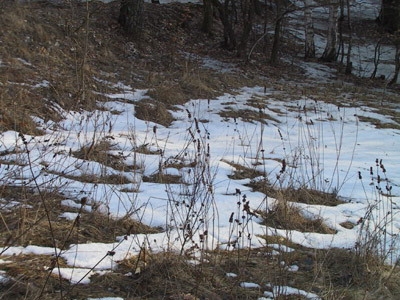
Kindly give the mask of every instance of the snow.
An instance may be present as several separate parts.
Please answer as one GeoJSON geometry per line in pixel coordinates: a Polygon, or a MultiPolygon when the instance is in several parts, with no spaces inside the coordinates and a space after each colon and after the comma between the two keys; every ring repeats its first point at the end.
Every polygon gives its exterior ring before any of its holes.
{"type": "Polygon", "coordinates": [[[99,298],[87,298],[87,300],[124,300],[123,298],[117,297],[103,297],[99,298]]]}
{"type": "Polygon", "coordinates": [[[63,278],[68,280],[73,284],[78,284],[76,283],[85,284],[90,284],[90,279],[88,278],[96,273],[89,269],[75,268],[58,268],[53,270],[53,274],[58,275],[59,275],[63,278]]]}
{"type": "MultiPolygon", "coordinates": [[[[282,236],[304,246],[319,249],[332,247],[353,248],[359,236],[359,226],[347,230],[338,224],[347,221],[356,223],[359,218],[364,216],[369,203],[377,198],[375,187],[368,184],[377,180],[369,176],[370,165],[375,169],[375,158],[382,159],[388,175],[388,184],[393,186],[391,201],[399,208],[399,193],[400,171],[398,167],[399,131],[392,129],[379,129],[358,120],[358,115],[378,117],[383,120],[387,118],[364,107],[353,107],[339,108],[334,105],[302,97],[295,101],[289,102],[273,99],[273,90],[265,94],[262,87],[246,87],[233,94],[226,94],[210,101],[198,99],[190,101],[173,112],[176,120],[169,129],[159,125],[156,134],[152,129],[155,124],[135,119],[133,115],[134,103],[112,100],[107,105],[111,110],[114,103],[120,114],[116,115],[106,111],[93,112],[67,113],[57,132],[49,130],[44,137],[25,137],[30,156],[23,152],[21,137],[15,132],[9,131],[2,134],[2,146],[10,152],[2,159],[19,160],[22,164],[9,169],[3,164],[0,168],[1,177],[17,182],[22,177],[23,182],[29,182],[33,175],[42,186],[56,183],[63,188],[70,199],[88,197],[84,209],[90,212],[92,204],[97,203],[99,209],[116,217],[121,217],[132,212],[134,217],[151,226],[162,226],[166,231],[155,234],[140,234],[117,238],[114,243],[93,243],[72,245],[66,250],[57,250],[70,267],[61,269],[61,275],[72,282],[89,283],[93,272],[115,269],[119,261],[138,254],[144,243],[152,252],[173,251],[191,247],[193,243],[212,249],[218,248],[230,249],[233,241],[237,247],[262,247],[265,243],[256,236],[265,234],[282,236]],[[332,228],[338,231],[335,235],[267,228],[256,217],[245,216],[246,223],[239,226],[228,222],[231,214],[236,218],[242,218],[241,208],[233,204],[245,194],[252,209],[272,205],[275,200],[244,186],[249,180],[232,180],[227,177],[234,169],[227,161],[250,166],[256,161],[263,163],[258,168],[265,171],[273,182],[282,165],[275,158],[284,158],[289,166],[298,166],[293,171],[303,176],[297,184],[338,192],[341,197],[352,200],[339,206],[328,206],[295,203],[309,219],[320,217],[332,228]],[[135,183],[144,175],[150,175],[158,170],[160,160],[171,158],[189,162],[199,156],[197,146],[190,143],[189,129],[196,138],[208,145],[204,159],[207,163],[212,194],[202,191],[200,197],[210,197],[214,210],[204,211],[205,226],[219,226],[208,232],[207,239],[201,241],[197,233],[191,243],[182,244],[184,240],[181,232],[179,215],[187,212],[184,207],[171,211],[170,202],[183,200],[182,192],[191,193],[192,184],[183,187],[177,184],[166,185],[148,182],[135,183]],[[132,180],[132,184],[118,185],[85,182],[61,175],[78,176],[96,176],[120,173],[109,167],[69,156],[67,149],[77,150],[93,139],[101,140],[105,134],[112,135],[115,149],[120,149],[128,161],[132,160],[134,143],[163,149],[163,156],[138,153],[143,170],[121,173],[132,180]],[[235,109],[253,109],[245,103],[254,96],[268,100],[270,105],[264,110],[276,120],[263,124],[221,118],[217,113],[229,106],[235,109]],[[112,132],[102,132],[92,125],[104,121],[114,123],[112,132]],[[128,193],[117,191],[123,187],[128,188],[133,186],[139,187],[128,193]],[[239,239],[239,231],[249,234],[250,239],[239,239]],[[197,126],[194,118],[208,121],[197,126]],[[218,225],[213,225],[212,221],[218,214],[218,225]],[[259,148],[266,149],[261,160],[259,148]],[[308,177],[318,169],[318,177],[308,177]],[[41,161],[47,161],[47,167],[44,171],[41,161]],[[242,196],[234,194],[237,188],[241,191],[242,196]],[[362,173],[364,180],[358,179],[358,172],[362,173]],[[193,117],[189,118],[186,110],[191,111],[193,117]],[[135,136],[136,141],[129,140],[131,136],[135,136]],[[315,158],[315,166],[309,158],[315,158]],[[96,122],[88,117],[97,117],[96,122]],[[182,148],[187,152],[182,157],[182,148]]],[[[15,255],[26,253],[54,255],[55,249],[31,245],[26,247],[8,247],[2,255],[15,255]]],[[[175,168],[164,168],[163,173],[187,177],[189,182],[194,178],[188,173],[199,171],[186,167],[181,169],[175,168]]],[[[280,185],[295,184],[289,171],[282,174],[279,180],[280,185]]],[[[400,220],[396,209],[393,216],[395,233],[399,232],[400,220]]],[[[71,200],[62,200],[65,207],[80,208],[81,204],[71,200]]],[[[268,245],[278,251],[291,252],[291,248],[278,244],[268,245]]],[[[76,219],[76,213],[66,212],[61,217],[76,219]]],[[[290,271],[297,271],[296,266],[289,266],[290,271]]],[[[200,226],[198,233],[206,229],[200,226]]],[[[246,288],[252,285],[242,282],[246,288]]]]}
{"type": "Polygon", "coordinates": [[[287,286],[273,286],[273,292],[265,291],[263,295],[272,299],[277,296],[280,295],[299,295],[303,296],[307,299],[315,300],[319,300],[321,299],[318,295],[302,290],[295,288],[294,288],[287,286]]]}
{"type": "Polygon", "coordinates": [[[9,278],[5,275],[7,273],[4,271],[0,270],[0,284],[4,284],[8,282],[9,278]]]}
{"type": "Polygon", "coordinates": [[[78,213],[66,212],[63,213],[59,216],[62,218],[64,218],[68,220],[75,220],[79,215],[78,213]]]}
{"type": "Polygon", "coordinates": [[[260,286],[258,284],[250,282],[241,282],[240,285],[241,287],[246,288],[260,288],[260,286]]]}
{"type": "Polygon", "coordinates": [[[288,266],[287,269],[288,271],[293,272],[297,272],[299,270],[299,266],[295,265],[290,265],[292,266],[288,266]]]}
{"type": "MultiPolygon", "coordinates": [[[[109,87],[119,91],[103,95],[111,100],[103,105],[104,110],[93,111],[64,112],[64,119],[55,130],[51,122],[41,124],[47,131],[42,137],[25,136],[25,143],[17,131],[1,132],[0,147],[3,161],[12,161],[18,163],[0,166],[0,177],[3,182],[34,187],[38,185],[44,188],[60,187],[69,199],[61,201],[63,205],[72,209],[81,208],[81,204],[71,200],[87,197],[88,201],[83,208],[90,212],[94,204],[102,211],[116,218],[128,215],[150,226],[163,228],[163,232],[155,234],[140,234],[117,237],[114,243],[90,243],[72,245],[66,250],[35,246],[0,248],[1,255],[6,256],[25,254],[53,255],[57,253],[66,261],[67,267],[53,270],[72,283],[89,284],[90,276],[114,270],[120,261],[139,254],[143,246],[154,252],[189,250],[194,245],[210,249],[233,249],[232,244],[236,247],[263,247],[266,243],[259,236],[267,234],[288,238],[294,243],[315,249],[340,248],[353,249],[360,235],[358,221],[374,203],[386,201],[393,204],[390,221],[385,216],[378,208],[373,219],[378,223],[383,219],[394,225],[387,230],[394,235],[400,234],[400,170],[399,165],[400,131],[395,129],[380,129],[359,120],[360,116],[378,119],[385,123],[395,123],[391,118],[367,107],[341,107],[299,95],[297,99],[290,101],[278,100],[273,96],[280,91],[270,90],[264,91],[264,87],[245,87],[213,99],[193,99],[172,112],[176,120],[169,128],[134,118],[135,102],[147,98],[147,89],[137,89],[121,83],[109,87]],[[263,225],[257,217],[245,214],[238,204],[245,194],[252,210],[271,206],[275,200],[246,186],[250,179],[234,180],[228,177],[234,170],[233,164],[252,166],[266,173],[269,180],[279,186],[307,187],[336,193],[348,202],[337,206],[324,206],[316,204],[288,203],[300,207],[305,217],[312,219],[322,218],[329,227],[336,230],[336,234],[326,234],[269,228],[263,225]],[[111,139],[114,148],[109,153],[119,153],[127,165],[138,165],[138,170],[121,172],[96,162],[72,157],[70,153],[90,144],[111,139]],[[272,117],[267,123],[247,122],[240,119],[222,118],[218,113],[227,109],[259,111],[246,103],[255,97],[269,104],[262,111],[272,117]],[[204,223],[196,223],[198,229],[189,243],[182,233],[185,217],[193,212],[182,202],[190,200],[195,193],[194,211],[200,211],[204,223]],[[162,184],[142,181],[142,177],[152,175],[160,171],[166,175],[182,176],[186,184],[162,184]],[[130,183],[120,185],[79,181],[81,176],[103,177],[109,175],[123,175],[130,183]],[[389,176],[381,184],[384,191],[387,185],[392,187],[390,198],[376,191],[378,171],[382,177],[389,176]],[[161,154],[147,154],[135,151],[143,145],[161,154]],[[282,165],[277,159],[285,159],[289,169],[276,177],[282,165]],[[164,166],[169,160],[183,163],[182,168],[164,166]],[[384,175],[376,164],[376,159],[381,160],[387,170],[384,175]],[[345,229],[340,224],[348,220],[355,225],[353,229],[345,229]],[[231,216],[238,220],[244,220],[240,224],[230,221],[231,216]],[[204,239],[199,238],[207,229],[208,233],[204,239]],[[196,161],[197,167],[187,166],[196,161]],[[370,176],[370,166],[375,172],[370,176]]],[[[310,299],[320,299],[318,295],[287,286],[269,286],[263,295],[269,299],[279,294],[298,294],[310,299]]],[[[309,78],[334,78],[334,71],[328,67],[304,61],[301,65],[309,78]]],[[[210,58],[201,58],[206,67],[226,72],[234,70],[233,66],[216,62],[210,58]]],[[[277,253],[294,251],[289,247],[278,244],[267,245],[277,253]]],[[[242,282],[241,287],[263,289],[258,283],[242,282]]],[[[78,214],[66,211],[60,216],[74,221],[78,214]]],[[[359,49],[358,56],[369,57],[371,49],[359,49]]],[[[400,250],[396,242],[393,251],[394,262],[400,256],[400,250]]],[[[299,267],[291,264],[287,269],[296,273],[299,267]]],[[[372,4],[366,13],[377,14],[372,4]]],[[[0,283],[8,279],[0,270],[0,283]]],[[[43,81],[34,87],[46,86],[49,82],[43,81]]],[[[236,277],[234,273],[227,273],[226,277],[236,277]]],[[[362,66],[366,76],[371,72],[362,66]]],[[[119,298],[95,298],[100,299],[123,299],[119,298]]]]}
{"type": "Polygon", "coordinates": [[[50,247],[37,246],[33,245],[31,245],[24,247],[20,246],[16,247],[0,247],[0,251],[1,255],[11,256],[14,255],[26,254],[47,255],[52,255],[59,251],[59,249],[57,249],[50,247]]]}

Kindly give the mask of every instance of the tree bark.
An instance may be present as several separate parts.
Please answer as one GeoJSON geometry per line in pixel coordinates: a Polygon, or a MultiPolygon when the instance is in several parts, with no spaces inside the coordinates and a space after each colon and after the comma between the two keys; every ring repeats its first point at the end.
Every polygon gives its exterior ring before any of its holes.
{"type": "Polygon", "coordinates": [[[276,64],[278,61],[278,52],[280,47],[280,43],[282,27],[283,18],[281,17],[280,17],[276,20],[275,25],[274,36],[273,43],[271,51],[270,62],[272,65],[276,64]]]}
{"type": "Polygon", "coordinates": [[[315,52],[314,31],[313,22],[312,11],[311,6],[313,2],[313,0],[305,0],[304,3],[305,7],[304,11],[305,25],[305,58],[314,58],[315,56],[315,52]]]}
{"type": "Polygon", "coordinates": [[[246,55],[246,51],[251,30],[252,30],[255,12],[255,1],[259,1],[257,0],[243,0],[241,1],[241,5],[243,24],[243,29],[238,47],[238,56],[244,57],[246,55]]]}
{"type": "Polygon", "coordinates": [[[205,33],[210,34],[212,34],[213,26],[213,15],[214,11],[213,7],[212,0],[203,0],[203,16],[202,29],[205,33]]]}
{"type": "Polygon", "coordinates": [[[331,0],[330,3],[329,9],[328,28],[327,43],[324,52],[322,56],[322,60],[329,62],[331,62],[336,61],[336,57],[337,51],[336,52],[337,40],[338,15],[338,4],[339,4],[338,0],[331,0]]]}
{"type": "Polygon", "coordinates": [[[276,15],[274,33],[274,37],[271,52],[270,59],[270,63],[273,65],[277,63],[278,61],[278,54],[280,46],[280,43],[282,28],[283,21],[285,13],[284,8],[283,0],[277,0],[276,3],[276,15]]]}
{"type": "Polygon", "coordinates": [[[396,40],[395,43],[396,47],[395,58],[395,70],[393,78],[390,80],[389,85],[393,85],[393,84],[397,83],[398,78],[400,70],[400,40],[396,40]]]}
{"type": "Polygon", "coordinates": [[[144,4],[144,0],[122,0],[120,9],[119,22],[126,32],[132,35],[136,38],[140,38],[143,28],[143,18],[144,4]]]}
{"type": "Polygon", "coordinates": [[[234,30],[233,24],[235,20],[236,8],[234,4],[234,0],[224,0],[224,3],[219,2],[219,0],[211,0],[213,4],[217,9],[219,14],[220,19],[223,25],[224,47],[230,50],[236,49],[237,44],[235,31],[234,30]]]}
{"type": "Polygon", "coordinates": [[[398,0],[382,0],[381,7],[380,15],[379,15],[378,19],[387,32],[392,33],[396,32],[396,31],[400,30],[400,1],[398,0]]]}
{"type": "Polygon", "coordinates": [[[347,23],[349,32],[348,45],[347,53],[346,58],[346,65],[345,74],[350,75],[352,72],[353,65],[351,60],[352,48],[352,41],[353,43],[352,34],[353,34],[351,21],[351,17],[350,0],[346,0],[347,15],[348,21],[347,23]]]}

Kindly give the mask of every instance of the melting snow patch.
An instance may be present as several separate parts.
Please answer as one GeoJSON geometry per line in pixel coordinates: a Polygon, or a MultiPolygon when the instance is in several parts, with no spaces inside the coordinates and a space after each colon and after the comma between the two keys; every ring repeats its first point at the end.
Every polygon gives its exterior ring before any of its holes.
{"type": "MultiPolygon", "coordinates": [[[[264,296],[273,298],[278,296],[287,295],[300,295],[306,297],[306,299],[315,300],[319,300],[321,299],[318,295],[302,290],[295,288],[294,288],[287,286],[274,286],[273,288],[273,292],[266,291],[264,292],[264,296]]],[[[266,286],[271,287],[270,283],[266,286]]]]}
{"type": "Polygon", "coordinates": [[[286,252],[290,252],[294,251],[294,249],[284,245],[278,244],[272,244],[268,245],[268,246],[276,250],[286,252]]]}
{"type": "Polygon", "coordinates": [[[85,300],[124,300],[123,298],[117,297],[106,297],[102,298],[88,298],[85,300]]]}
{"type": "Polygon", "coordinates": [[[50,81],[44,80],[43,81],[32,86],[35,88],[48,87],[49,87],[50,83],[48,82],[50,81]]]}
{"type": "Polygon", "coordinates": [[[244,288],[260,288],[260,285],[255,283],[247,282],[243,282],[239,284],[241,285],[240,286],[244,288]]]}
{"type": "Polygon", "coordinates": [[[61,214],[60,217],[65,218],[68,220],[75,220],[78,216],[80,214],[76,213],[69,212],[65,212],[61,214]]]}
{"type": "Polygon", "coordinates": [[[288,266],[287,269],[288,271],[293,272],[297,272],[299,269],[300,268],[296,265],[290,265],[292,266],[288,266]]]}
{"type": "Polygon", "coordinates": [[[146,94],[148,90],[146,89],[142,89],[144,90],[135,90],[134,92],[126,90],[121,93],[111,94],[104,94],[104,96],[105,96],[112,99],[122,99],[132,101],[138,101],[142,99],[147,98],[149,98],[144,95],[146,94]]]}
{"type": "Polygon", "coordinates": [[[58,268],[53,270],[53,274],[57,274],[56,275],[60,274],[62,278],[69,280],[72,284],[89,284],[90,282],[90,277],[96,274],[102,275],[106,273],[106,271],[94,271],[90,269],[82,268],[58,268]]]}
{"type": "Polygon", "coordinates": [[[8,282],[9,280],[9,278],[4,275],[4,274],[7,272],[0,270],[0,284],[4,284],[8,282]]]}
{"type": "Polygon", "coordinates": [[[15,255],[26,254],[45,255],[51,255],[55,253],[55,251],[59,252],[59,249],[57,249],[50,247],[44,247],[32,245],[30,245],[26,247],[25,248],[20,246],[5,248],[0,248],[0,253],[2,253],[2,255],[15,255]]]}

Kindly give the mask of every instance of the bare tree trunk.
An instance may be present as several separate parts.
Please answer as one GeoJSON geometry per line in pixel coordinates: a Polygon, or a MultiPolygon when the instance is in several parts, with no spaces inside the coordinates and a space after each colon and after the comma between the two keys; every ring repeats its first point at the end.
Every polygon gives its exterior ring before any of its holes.
{"type": "Polygon", "coordinates": [[[241,0],[241,8],[243,23],[243,29],[242,33],[238,47],[238,55],[242,57],[246,56],[246,50],[249,38],[250,33],[253,25],[255,10],[255,1],[253,0],[241,0]]]}
{"type": "Polygon", "coordinates": [[[216,7],[219,13],[219,16],[223,25],[224,43],[224,47],[230,50],[236,49],[237,44],[236,37],[233,25],[235,19],[236,11],[234,0],[224,0],[224,3],[219,2],[219,0],[212,0],[213,5],[216,7]]]}
{"type": "Polygon", "coordinates": [[[352,73],[352,68],[353,66],[351,61],[352,41],[352,30],[351,17],[350,0],[346,0],[347,14],[348,20],[347,25],[348,23],[349,37],[348,46],[346,60],[346,65],[345,74],[349,75],[350,74],[352,73]]]}
{"type": "Polygon", "coordinates": [[[284,19],[283,5],[282,0],[277,0],[276,3],[276,18],[275,23],[274,36],[273,43],[271,51],[270,62],[272,64],[276,64],[278,59],[278,53],[280,46],[280,42],[282,29],[283,17],[284,19]]]}
{"type": "Polygon", "coordinates": [[[322,56],[322,60],[330,62],[332,62],[336,60],[336,56],[337,52],[336,50],[337,42],[337,37],[338,15],[338,0],[330,0],[329,12],[328,25],[328,30],[327,43],[324,52],[322,56]]]}
{"type": "Polygon", "coordinates": [[[213,26],[213,15],[214,11],[213,7],[212,0],[203,0],[203,18],[202,29],[205,33],[212,34],[213,26]]]}
{"type": "Polygon", "coordinates": [[[305,58],[314,58],[315,56],[315,51],[314,32],[313,19],[312,14],[312,10],[311,6],[313,2],[313,0],[304,0],[305,8],[304,12],[305,24],[305,58]]]}
{"type": "Polygon", "coordinates": [[[338,19],[338,47],[336,57],[337,58],[341,57],[340,58],[340,62],[342,65],[344,60],[345,54],[345,49],[343,31],[345,17],[344,10],[344,0],[339,0],[339,4],[340,10],[339,8],[340,13],[338,19]]]}
{"type": "Polygon", "coordinates": [[[394,33],[399,30],[400,30],[400,1],[398,0],[382,0],[381,7],[380,15],[379,15],[378,19],[382,25],[385,29],[387,31],[390,33],[394,33]]]}
{"type": "Polygon", "coordinates": [[[271,52],[270,61],[271,64],[276,64],[278,60],[278,53],[280,46],[280,40],[281,36],[282,24],[283,18],[281,17],[277,19],[275,23],[274,38],[271,52]]]}
{"type": "Polygon", "coordinates": [[[381,38],[375,46],[374,57],[374,69],[372,73],[371,74],[370,78],[373,79],[377,76],[376,75],[379,63],[380,63],[381,51],[381,46],[383,38],[381,38]]]}
{"type": "Polygon", "coordinates": [[[395,41],[396,46],[395,61],[395,72],[393,78],[390,80],[389,85],[393,85],[393,84],[397,83],[398,78],[400,70],[400,40],[396,40],[398,41],[395,41]]]}
{"type": "Polygon", "coordinates": [[[130,34],[131,34],[136,38],[140,38],[142,32],[143,26],[143,22],[144,0],[122,0],[120,9],[119,22],[124,29],[130,34]]]}

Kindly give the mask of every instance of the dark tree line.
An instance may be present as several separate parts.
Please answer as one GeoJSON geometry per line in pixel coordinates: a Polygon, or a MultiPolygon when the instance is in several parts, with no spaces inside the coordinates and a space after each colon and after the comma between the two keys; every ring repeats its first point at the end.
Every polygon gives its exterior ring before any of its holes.
{"type": "MultiPolygon", "coordinates": [[[[214,34],[215,16],[223,26],[222,41],[222,47],[236,52],[238,56],[247,58],[249,53],[249,44],[256,20],[265,20],[264,33],[261,38],[257,40],[253,46],[261,41],[268,42],[267,35],[271,36],[266,26],[267,22],[273,26],[272,42],[269,46],[269,60],[272,65],[278,61],[281,44],[281,38],[286,16],[296,10],[302,10],[304,14],[304,58],[315,58],[313,15],[312,11],[315,6],[315,2],[310,0],[302,0],[303,7],[296,6],[291,0],[203,0],[203,15],[202,30],[209,34],[214,34]]],[[[328,0],[321,4],[329,8],[329,14],[327,22],[326,46],[321,59],[328,62],[340,61],[345,67],[345,73],[350,74],[352,70],[351,53],[352,31],[350,9],[352,0],[328,0]],[[348,34],[344,37],[343,31],[348,34]]],[[[121,0],[120,14],[119,21],[123,28],[135,37],[140,39],[140,34],[143,28],[143,18],[144,0],[121,0]]],[[[400,26],[400,0],[382,0],[378,20],[384,30],[390,34],[398,37],[400,26]]],[[[400,49],[400,43],[397,37],[396,48],[400,49]]],[[[396,55],[396,62],[400,59],[397,50],[396,55]]],[[[396,70],[400,69],[399,65],[396,70]]]]}
{"type": "Polygon", "coordinates": [[[380,22],[387,32],[392,33],[392,34],[400,30],[400,1],[398,0],[382,0],[381,8],[379,18],[378,16],[378,21],[380,22]]]}

